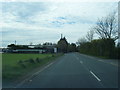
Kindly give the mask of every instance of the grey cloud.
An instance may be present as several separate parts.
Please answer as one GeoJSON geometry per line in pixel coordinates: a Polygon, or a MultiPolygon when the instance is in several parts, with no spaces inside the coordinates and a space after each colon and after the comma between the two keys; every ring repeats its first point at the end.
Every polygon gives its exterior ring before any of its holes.
{"type": "Polygon", "coordinates": [[[47,10],[47,7],[44,3],[40,2],[39,3],[37,2],[31,3],[33,2],[6,2],[2,3],[2,10],[3,14],[2,12],[3,16],[6,15],[7,15],[7,13],[13,14],[12,15],[17,17],[16,22],[23,22],[27,21],[29,17],[35,15],[36,13],[45,12],[43,11],[47,10]]]}

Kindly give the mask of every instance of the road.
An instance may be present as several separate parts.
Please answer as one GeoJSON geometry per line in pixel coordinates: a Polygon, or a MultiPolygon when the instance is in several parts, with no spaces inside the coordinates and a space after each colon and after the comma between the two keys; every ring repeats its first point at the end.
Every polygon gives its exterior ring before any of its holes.
{"type": "Polygon", "coordinates": [[[30,77],[18,84],[15,88],[118,88],[118,66],[110,63],[109,62],[107,63],[103,61],[100,59],[85,55],[81,54],[74,52],[76,53],[70,53],[66,54],[63,56],[59,58],[53,62],[46,66],[42,69],[35,73],[30,77]]]}

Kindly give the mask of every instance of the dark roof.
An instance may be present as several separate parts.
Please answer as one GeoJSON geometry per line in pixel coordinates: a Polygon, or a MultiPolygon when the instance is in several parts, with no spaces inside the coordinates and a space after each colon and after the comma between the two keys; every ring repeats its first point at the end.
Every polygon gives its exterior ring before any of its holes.
{"type": "Polygon", "coordinates": [[[62,38],[57,42],[62,42],[63,41],[67,43],[68,45],[67,39],[64,37],[62,38]]]}

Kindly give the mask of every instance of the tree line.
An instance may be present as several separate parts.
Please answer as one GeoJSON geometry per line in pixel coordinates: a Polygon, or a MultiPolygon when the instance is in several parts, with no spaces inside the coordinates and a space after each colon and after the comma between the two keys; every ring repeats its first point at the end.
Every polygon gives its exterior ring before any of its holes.
{"type": "Polygon", "coordinates": [[[94,26],[87,32],[86,36],[79,39],[77,43],[78,45],[78,51],[81,53],[97,56],[99,56],[109,58],[115,58],[120,59],[120,56],[118,55],[120,52],[120,44],[119,42],[116,46],[115,42],[118,38],[119,37],[118,34],[118,28],[117,19],[116,12],[113,12],[111,13],[105,17],[103,17],[99,19],[98,20],[95,26],[94,26]],[[100,37],[97,39],[93,39],[95,33],[96,34],[100,37]]]}

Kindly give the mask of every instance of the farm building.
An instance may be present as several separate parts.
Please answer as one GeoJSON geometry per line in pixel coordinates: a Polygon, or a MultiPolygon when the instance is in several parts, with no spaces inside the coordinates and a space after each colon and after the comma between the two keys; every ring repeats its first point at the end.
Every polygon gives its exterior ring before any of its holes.
{"type": "Polygon", "coordinates": [[[10,44],[12,45],[8,45],[8,48],[3,52],[10,53],[57,53],[56,46],[54,45],[20,45],[10,44]]]}

